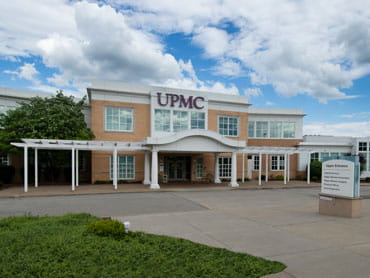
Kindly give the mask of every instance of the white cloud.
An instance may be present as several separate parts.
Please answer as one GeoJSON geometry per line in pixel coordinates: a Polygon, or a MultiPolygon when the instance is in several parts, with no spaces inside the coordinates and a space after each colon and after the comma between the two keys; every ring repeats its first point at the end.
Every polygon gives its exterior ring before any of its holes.
{"type": "Polygon", "coordinates": [[[359,137],[370,136],[370,121],[365,121],[361,122],[349,122],[332,124],[323,122],[312,123],[303,126],[303,133],[306,135],[325,135],[346,136],[350,136],[359,137]]]}
{"type": "Polygon", "coordinates": [[[232,77],[240,77],[243,73],[242,67],[241,67],[240,63],[232,61],[233,60],[227,60],[223,61],[219,61],[218,63],[213,69],[215,75],[225,76],[232,77]]]}
{"type": "Polygon", "coordinates": [[[229,40],[227,32],[223,30],[211,27],[206,27],[200,29],[193,37],[193,42],[203,48],[207,57],[217,57],[224,54],[228,47],[228,42],[229,40]]]}
{"type": "Polygon", "coordinates": [[[356,118],[361,119],[370,118],[370,112],[368,111],[364,111],[366,112],[357,112],[349,114],[343,114],[339,116],[342,118],[346,118],[351,119],[356,118]]]}
{"type": "Polygon", "coordinates": [[[275,103],[270,101],[266,101],[265,105],[267,106],[271,106],[275,105],[275,103]]]}
{"type": "MultiPolygon", "coordinates": [[[[315,0],[289,1],[274,0],[262,1],[244,1],[242,5],[238,0],[223,1],[213,0],[191,0],[180,6],[169,0],[158,1],[110,0],[111,3],[133,6],[134,10],[130,14],[130,22],[141,28],[169,33],[182,32],[193,34],[195,43],[203,48],[205,55],[219,61],[230,60],[237,61],[246,69],[250,69],[250,78],[254,85],[271,84],[280,95],[293,96],[299,94],[307,94],[323,102],[332,99],[346,99],[356,97],[346,94],[344,89],[351,87],[353,81],[370,73],[370,33],[368,29],[370,22],[370,2],[366,0],[334,0],[330,2],[315,0]],[[227,34],[223,29],[226,22],[231,22],[235,28],[232,34],[227,34]]],[[[223,75],[230,75],[226,70],[223,75]]],[[[222,72],[216,71],[216,75],[222,72]]]]}
{"type": "Polygon", "coordinates": [[[262,92],[260,88],[249,88],[244,91],[244,95],[246,95],[250,97],[255,97],[262,96],[262,92]]]}
{"type": "Polygon", "coordinates": [[[40,82],[39,81],[36,76],[40,73],[38,71],[35,67],[35,64],[33,63],[24,63],[23,65],[18,68],[18,70],[14,71],[5,70],[3,71],[4,73],[14,75],[18,77],[18,78],[25,79],[34,83],[38,84],[40,82]]]}

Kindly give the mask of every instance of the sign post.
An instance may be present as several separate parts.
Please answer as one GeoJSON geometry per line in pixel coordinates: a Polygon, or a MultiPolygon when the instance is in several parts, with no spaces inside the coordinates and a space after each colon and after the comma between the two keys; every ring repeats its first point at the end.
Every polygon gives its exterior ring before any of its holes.
{"type": "Polygon", "coordinates": [[[334,158],[328,158],[322,162],[322,181],[319,205],[319,213],[327,215],[347,217],[353,218],[360,217],[361,213],[360,182],[360,165],[358,156],[344,156],[346,157],[334,158]]]}

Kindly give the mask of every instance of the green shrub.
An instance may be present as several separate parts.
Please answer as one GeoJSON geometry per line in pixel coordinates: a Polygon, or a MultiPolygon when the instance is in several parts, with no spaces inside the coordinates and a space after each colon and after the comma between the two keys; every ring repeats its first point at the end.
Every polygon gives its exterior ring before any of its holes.
{"type": "Polygon", "coordinates": [[[276,175],[275,180],[282,181],[284,180],[284,176],[280,175],[276,175]]]}
{"type": "Polygon", "coordinates": [[[365,179],[366,182],[370,182],[370,177],[368,177],[366,178],[365,179]]]}
{"type": "Polygon", "coordinates": [[[322,168],[322,162],[318,161],[312,161],[310,164],[310,176],[312,181],[317,181],[321,180],[322,168]],[[316,177],[316,180],[314,180],[314,177],[316,177]]]}
{"type": "Polygon", "coordinates": [[[261,175],[261,179],[264,180],[265,180],[266,176],[265,175],[261,175]]]}
{"type": "Polygon", "coordinates": [[[0,179],[0,190],[3,186],[3,183],[0,179]]]}
{"type": "Polygon", "coordinates": [[[302,180],[303,181],[307,179],[307,177],[303,175],[297,175],[296,178],[296,180],[302,180]]]}
{"type": "Polygon", "coordinates": [[[2,180],[3,183],[7,184],[11,183],[15,173],[15,167],[11,165],[0,165],[0,176],[2,180]]]}
{"type": "Polygon", "coordinates": [[[244,180],[244,182],[249,181],[250,181],[249,177],[245,177],[244,180]]]}
{"type": "Polygon", "coordinates": [[[317,182],[321,180],[320,178],[316,176],[312,176],[311,179],[311,181],[317,182]]]}
{"type": "Polygon", "coordinates": [[[96,184],[112,184],[112,181],[108,180],[97,180],[93,183],[96,184]]]}
{"type": "Polygon", "coordinates": [[[242,182],[242,180],[243,179],[239,178],[238,177],[237,182],[242,182]]]}
{"type": "Polygon", "coordinates": [[[92,233],[99,236],[103,236],[108,237],[110,236],[116,238],[121,238],[125,236],[126,232],[124,225],[120,222],[116,220],[100,220],[89,224],[86,230],[87,233],[92,233]]]}

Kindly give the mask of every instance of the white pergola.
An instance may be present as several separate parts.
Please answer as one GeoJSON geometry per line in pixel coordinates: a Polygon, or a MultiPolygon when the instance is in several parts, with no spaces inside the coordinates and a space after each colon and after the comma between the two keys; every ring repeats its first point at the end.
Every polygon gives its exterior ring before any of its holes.
{"type": "Polygon", "coordinates": [[[261,185],[263,180],[261,179],[262,173],[262,154],[266,155],[265,164],[266,162],[265,169],[266,173],[265,174],[265,182],[268,182],[268,155],[284,155],[284,184],[290,181],[290,155],[294,154],[305,153],[309,153],[308,157],[307,166],[308,164],[307,173],[307,183],[310,184],[310,158],[312,150],[305,149],[305,150],[300,149],[291,147],[280,147],[258,146],[248,146],[238,153],[242,153],[242,179],[244,182],[245,174],[245,166],[244,157],[245,153],[259,156],[259,171],[258,184],[261,185]]]}
{"type": "MultiPolygon", "coordinates": [[[[24,147],[24,192],[28,192],[28,149],[34,149],[35,153],[35,170],[35,187],[38,187],[38,150],[42,149],[53,150],[71,150],[72,174],[72,182],[71,186],[73,192],[79,185],[79,178],[78,151],[82,150],[99,151],[112,151],[113,157],[113,186],[116,191],[118,185],[117,172],[117,156],[118,151],[147,151],[151,149],[143,145],[145,143],[137,142],[129,142],[95,141],[69,140],[34,139],[22,139],[22,143],[10,143],[17,147],[24,147]]],[[[149,162],[148,155],[146,152],[145,159],[145,167],[149,167],[149,162]]],[[[148,180],[149,176],[144,178],[148,180]]],[[[144,171],[147,173],[150,171],[144,171]]]]}
{"type": "MultiPolygon", "coordinates": [[[[117,161],[118,151],[145,151],[144,180],[144,184],[151,184],[150,188],[154,189],[159,188],[157,183],[158,175],[157,169],[158,165],[158,151],[152,148],[146,141],[138,142],[124,142],[102,141],[63,140],[49,139],[22,139],[22,143],[10,143],[15,146],[24,148],[24,191],[28,193],[28,149],[34,149],[35,153],[34,161],[35,181],[35,187],[38,187],[38,150],[44,149],[51,150],[71,150],[72,174],[72,182],[71,186],[73,192],[79,185],[79,170],[78,153],[81,150],[96,151],[111,151],[113,155],[113,186],[116,191],[118,184],[117,161]],[[152,152],[152,172],[150,169],[149,152],[152,152]]],[[[236,153],[242,153],[242,180],[244,181],[245,170],[244,155],[247,154],[259,155],[259,174],[258,185],[262,184],[261,175],[262,177],[262,155],[266,155],[266,170],[265,181],[268,182],[268,155],[284,155],[284,184],[290,181],[290,155],[300,153],[308,153],[308,163],[307,183],[310,184],[310,155],[313,150],[282,147],[254,146],[247,146],[232,153],[232,177],[236,180],[236,173],[237,169],[236,164],[236,153]]],[[[216,153],[215,166],[215,182],[217,183],[219,179],[218,174],[218,158],[216,153]]]]}

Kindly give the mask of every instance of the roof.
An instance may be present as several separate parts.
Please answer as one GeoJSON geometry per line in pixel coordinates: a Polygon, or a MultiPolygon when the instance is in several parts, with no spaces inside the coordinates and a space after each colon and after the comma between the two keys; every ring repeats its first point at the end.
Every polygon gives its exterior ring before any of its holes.
{"type": "Polygon", "coordinates": [[[220,92],[213,92],[201,90],[174,88],[159,86],[145,85],[121,82],[98,80],[93,80],[90,87],[86,89],[90,100],[90,95],[93,90],[114,92],[119,93],[123,93],[123,92],[149,96],[151,93],[156,91],[168,93],[187,94],[191,94],[206,96],[209,100],[219,102],[225,102],[242,104],[246,105],[250,105],[248,101],[248,97],[246,96],[228,94],[220,92]]]}
{"type": "Polygon", "coordinates": [[[289,108],[260,108],[250,107],[248,111],[249,114],[266,115],[284,115],[293,116],[291,115],[299,116],[303,116],[307,115],[303,113],[303,109],[289,108]]]}

